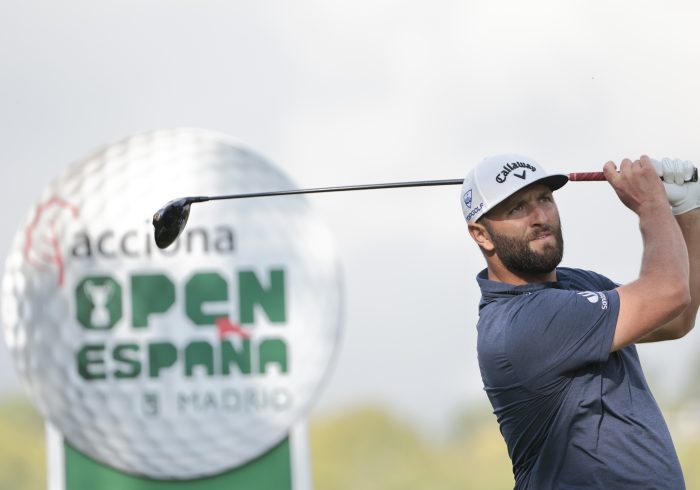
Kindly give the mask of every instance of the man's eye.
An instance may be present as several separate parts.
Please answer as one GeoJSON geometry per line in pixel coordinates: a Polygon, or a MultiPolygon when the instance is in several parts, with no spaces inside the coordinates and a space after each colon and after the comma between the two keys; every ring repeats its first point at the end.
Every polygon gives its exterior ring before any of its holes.
{"type": "Polygon", "coordinates": [[[515,206],[510,210],[509,214],[512,214],[520,211],[524,209],[524,203],[523,205],[522,203],[515,206]]]}

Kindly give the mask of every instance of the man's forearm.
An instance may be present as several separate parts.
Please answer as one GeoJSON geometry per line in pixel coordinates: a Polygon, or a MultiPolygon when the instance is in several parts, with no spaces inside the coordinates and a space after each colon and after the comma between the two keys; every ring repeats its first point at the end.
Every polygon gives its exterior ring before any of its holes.
{"type": "Polygon", "coordinates": [[[691,299],[690,305],[676,318],[643,338],[638,342],[652,342],[677,339],[682,337],[693,329],[700,304],[700,208],[697,208],[676,217],[688,250],[689,262],[689,283],[691,299]]]}

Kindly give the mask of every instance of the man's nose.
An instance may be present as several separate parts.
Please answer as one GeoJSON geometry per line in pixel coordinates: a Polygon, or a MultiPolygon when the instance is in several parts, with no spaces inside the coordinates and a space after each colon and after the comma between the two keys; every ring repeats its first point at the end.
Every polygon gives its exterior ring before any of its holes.
{"type": "Polygon", "coordinates": [[[548,219],[548,215],[546,207],[543,203],[536,203],[531,214],[531,217],[533,221],[533,224],[543,224],[547,223],[548,219]]]}

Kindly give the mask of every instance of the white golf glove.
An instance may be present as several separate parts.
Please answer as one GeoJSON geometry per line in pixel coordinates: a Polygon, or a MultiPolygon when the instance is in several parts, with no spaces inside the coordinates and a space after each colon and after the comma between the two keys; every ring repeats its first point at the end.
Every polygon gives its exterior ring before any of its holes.
{"type": "Polygon", "coordinates": [[[664,158],[658,161],[653,159],[651,161],[656,170],[658,175],[667,183],[679,184],[683,184],[691,180],[695,172],[695,166],[691,161],[676,159],[664,158]]]}
{"type": "Polygon", "coordinates": [[[651,160],[659,176],[663,179],[669,203],[671,205],[673,214],[678,215],[685,213],[693,209],[700,207],[700,182],[690,182],[695,172],[695,167],[692,162],[675,159],[663,158],[661,161],[651,160]]]}

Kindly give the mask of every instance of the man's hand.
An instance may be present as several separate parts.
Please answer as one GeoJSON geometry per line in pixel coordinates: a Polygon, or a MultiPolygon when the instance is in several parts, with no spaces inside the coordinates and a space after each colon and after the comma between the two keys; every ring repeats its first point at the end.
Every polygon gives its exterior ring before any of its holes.
{"type": "Polygon", "coordinates": [[[651,161],[657,173],[666,183],[673,184],[683,184],[692,180],[696,170],[696,168],[691,161],[676,159],[664,158],[660,160],[656,160],[652,159],[651,161]]]}
{"type": "Polygon", "coordinates": [[[618,171],[615,164],[611,161],[605,164],[603,169],[606,178],[613,188],[622,202],[629,208],[637,214],[644,210],[666,205],[667,198],[661,181],[649,157],[643,156],[633,162],[628,159],[623,160],[618,171]]]}
{"type": "Polygon", "coordinates": [[[691,182],[695,169],[694,165],[691,161],[665,158],[659,161],[651,160],[658,175],[663,179],[669,203],[671,205],[673,214],[678,215],[686,213],[691,210],[700,207],[700,182],[691,182]]]}
{"type": "Polygon", "coordinates": [[[700,207],[700,182],[687,182],[683,184],[665,184],[668,200],[671,205],[673,214],[676,215],[680,215],[688,212],[696,208],[700,207]]]}

